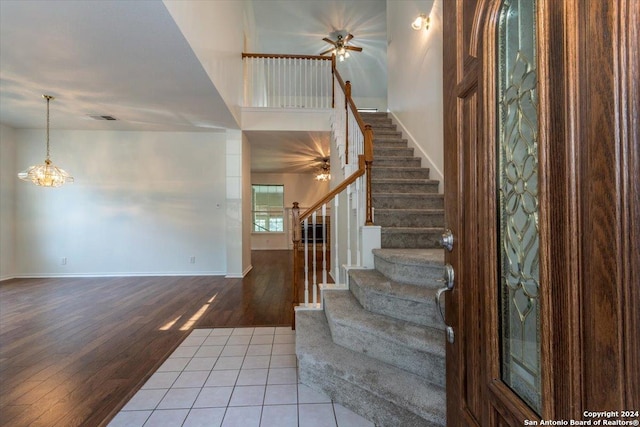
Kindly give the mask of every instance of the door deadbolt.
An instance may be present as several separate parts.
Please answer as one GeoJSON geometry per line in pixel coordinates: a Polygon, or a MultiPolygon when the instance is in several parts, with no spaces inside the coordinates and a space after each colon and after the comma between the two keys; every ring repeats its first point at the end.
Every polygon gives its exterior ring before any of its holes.
{"type": "Polygon", "coordinates": [[[454,237],[452,231],[449,229],[445,229],[442,235],[441,236],[440,243],[442,247],[446,249],[450,252],[452,251],[454,242],[454,237]]]}

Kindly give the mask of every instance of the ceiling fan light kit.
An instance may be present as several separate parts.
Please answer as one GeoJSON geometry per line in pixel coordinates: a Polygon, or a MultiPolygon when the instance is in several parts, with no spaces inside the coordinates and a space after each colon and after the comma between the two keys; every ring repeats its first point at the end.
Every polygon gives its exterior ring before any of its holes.
{"type": "Polygon", "coordinates": [[[53,96],[43,95],[47,103],[46,139],[46,158],[43,164],[35,165],[30,167],[24,171],[18,173],[18,178],[25,181],[30,182],[36,185],[46,187],[59,187],[66,183],[73,183],[75,179],[62,169],[54,165],[50,159],[49,126],[50,128],[49,109],[49,104],[51,100],[55,99],[53,96]]]}
{"type": "Polygon", "coordinates": [[[323,164],[318,172],[315,177],[315,180],[325,182],[330,180],[331,178],[330,171],[329,158],[324,158],[326,159],[322,159],[323,163],[323,164]]]}
{"type": "Polygon", "coordinates": [[[348,44],[350,40],[355,36],[349,33],[345,36],[338,34],[337,36],[337,40],[334,41],[327,37],[322,40],[334,46],[327,50],[320,53],[320,55],[330,54],[335,55],[340,62],[343,62],[345,59],[350,57],[349,51],[355,51],[360,52],[363,50],[361,47],[353,46],[348,44]]]}

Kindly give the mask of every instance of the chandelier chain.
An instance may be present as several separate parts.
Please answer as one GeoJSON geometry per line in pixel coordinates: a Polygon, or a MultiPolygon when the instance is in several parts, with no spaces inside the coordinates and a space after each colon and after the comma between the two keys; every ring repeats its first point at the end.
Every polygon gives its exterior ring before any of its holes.
{"type": "Polygon", "coordinates": [[[50,158],[50,144],[49,140],[50,124],[50,117],[49,106],[50,100],[54,97],[46,95],[43,95],[47,101],[47,107],[46,128],[46,159],[49,160],[50,158]]]}

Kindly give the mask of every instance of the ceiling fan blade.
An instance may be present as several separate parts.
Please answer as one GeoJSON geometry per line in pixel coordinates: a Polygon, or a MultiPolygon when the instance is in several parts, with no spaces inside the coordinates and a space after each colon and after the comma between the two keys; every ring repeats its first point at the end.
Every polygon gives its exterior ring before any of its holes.
{"type": "Polygon", "coordinates": [[[344,39],[345,44],[346,43],[351,40],[354,36],[353,35],[349,33],[344,39]]]}
{"type": "Polygon", "coordinates": [[[321,56],[326,54],[329,53],[333,52],[336,49],[332,48],[330,49],[329,49],[325,51],[320,53],[319,55],[321,56]]]}
{"type": "Polygon", "coordinates": [[[356,51],[360,52],[364,49],[362,47],[350,46],[344,46],[345,49],[348,50],[356,51]]]}
{"type": "Polygon", "coordinates": [[[336,44],[336,42],[326,37],[322,39],[324,41],[335,46],[336,44]]]}

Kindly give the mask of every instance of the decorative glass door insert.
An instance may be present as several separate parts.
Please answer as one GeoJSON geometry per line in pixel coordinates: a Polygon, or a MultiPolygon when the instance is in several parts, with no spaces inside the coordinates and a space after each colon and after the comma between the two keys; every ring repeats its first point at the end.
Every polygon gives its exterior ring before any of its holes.
{"type": "Polygon", "coordinates": [[[501,354],[501,379],[536,412],[541,413],[540,312],[538,201],[538,114],[536,56],[536,0],[504,0],[500,11],[497,39],[498,47],[497,118],[497,155],[499,162],[497,173],[499,229],[498,241],[499,251],[501,354]]]}

